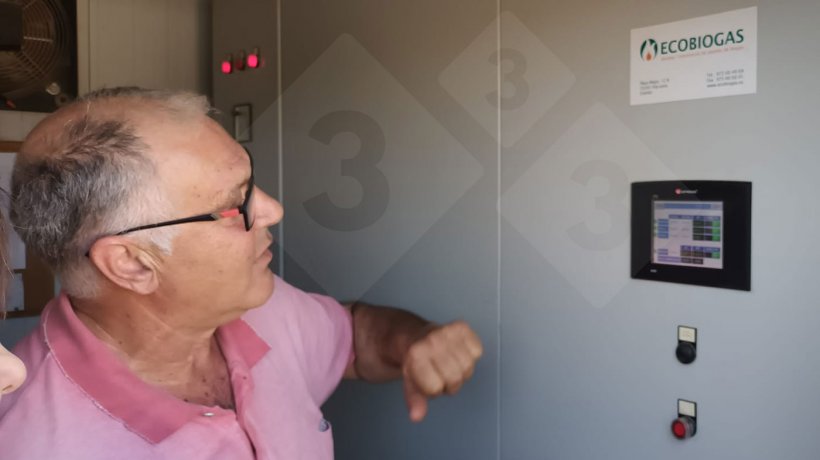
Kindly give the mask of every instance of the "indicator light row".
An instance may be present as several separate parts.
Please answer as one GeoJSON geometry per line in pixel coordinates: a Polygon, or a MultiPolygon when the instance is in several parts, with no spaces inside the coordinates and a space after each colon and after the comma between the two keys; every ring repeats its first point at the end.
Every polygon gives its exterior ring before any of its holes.
{"type": "Polygon", "coordinates": [[[236,53],[228,54],[220,63],[220,69],[223,74],[230,74],[236,71],[243,71],[247,69],[257,69],[263,65],[263,61],[260,56],[259,49],[255,47],[252,52],[247,53],[243,50],[236,53]]]}

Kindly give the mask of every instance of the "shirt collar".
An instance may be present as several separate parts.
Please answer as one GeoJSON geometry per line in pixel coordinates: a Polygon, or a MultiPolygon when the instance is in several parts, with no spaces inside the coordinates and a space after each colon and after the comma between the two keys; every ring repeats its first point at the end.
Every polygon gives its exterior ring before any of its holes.
{"type": "MultiPolygon", "coordinates": [[[[220,409],[183,402],[164,391],[140,380],[106,345],[90,332],[74,313],[67,295],[63,291],[49,306],[43,314],[43,324],[45,340],[65,375],[77,385],[103,410],[113,417],[120,420],[132,431],[154,444],[160,442],[194,419],[202,416],[204,412],[215,412],[220,409]]],[[[217,337],[229,366],[239,366],[251,369],[270,349],[269,345],[262,340],[249,325],[241,319],[237,319],[217,329],[217,337]]]]}

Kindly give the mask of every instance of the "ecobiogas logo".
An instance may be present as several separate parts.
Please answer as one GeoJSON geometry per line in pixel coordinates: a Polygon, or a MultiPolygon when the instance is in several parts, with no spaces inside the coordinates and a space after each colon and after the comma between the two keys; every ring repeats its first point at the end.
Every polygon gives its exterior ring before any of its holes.
{"type": "Polygon", "coordinates": [[[640,48],[640,54],[641,58],[645,61],[651,61],[657,56],[658,52],[658,44],[656,40],[650,38],[643,42],[640,48]]]}
{"type": "Polygon", "coordinates": [[[716,48],[743,43],[745,39],[744,33],[744,29],[740,28],[733,31],[719,32],[712,34],[707,34],[682,38],[666,41],[658,42],[654,39],[650,38],[643,41],[640,48],[641,59],[648,62],[656,59],[658,55],[673,55],[678,53],[694,51],[705,49],[716,48]]]}

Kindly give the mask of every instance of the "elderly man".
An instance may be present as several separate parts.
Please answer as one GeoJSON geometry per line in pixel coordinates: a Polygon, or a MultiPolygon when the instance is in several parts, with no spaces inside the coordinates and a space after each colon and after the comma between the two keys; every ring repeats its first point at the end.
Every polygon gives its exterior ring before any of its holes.
{"type": "Polygon", "coordinates": [[[301,292],[269,271],[271,227],[282,219],[282,206],[255,185],[251,156],[207,115],[209,108],[203,96],[121,87],[95,92],[50,116],[34,129],[23,145],[13,174],[12,219],[30,249],[42,255],[60,276],[63,292],[45,308],[39,328],[15,349],[29,368],[29,381],[0,404],[0,454],[3,458],[62,459],[330,459],[333,455],[331,431],[319,408],[343,377],[379,382],[402,378],[411,419],[418,422],[426,415],[428,398],[456,392],[471,375],[482,350],[479,339],[465,322],[436,326],[405,311],[356,303],[345,308],[329,297],[301,292]]]}

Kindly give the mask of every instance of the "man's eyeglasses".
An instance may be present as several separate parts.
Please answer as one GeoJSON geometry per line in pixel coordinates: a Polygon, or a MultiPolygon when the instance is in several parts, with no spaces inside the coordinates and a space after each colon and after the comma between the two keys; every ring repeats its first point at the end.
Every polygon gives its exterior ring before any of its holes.
{"type": "MultiPolygon", "coordinates": [[[[114,234],[117,236],[148,229],[194,222],[216,221],[218,220],[235,217],[242,214],[246,231],[250,231],[254,223],[253,203],[254,203],[253,195],[254,185],[253,160],[249,151],[245,149],[250,161],[251,170],[244,201],[239,207],[207,214],[203,214],[184,218],[171,220],[152,224],[143,225],[127,229],[114,234]]],[[[89,256],[90,250],[85,255],[89,256]]]]}
{"type": "Polygon", "coordinates": [[[207,214],[198,215],[151,224],[138,226],[121,231],[115,234],[117,236],[148,229],[194,222],[213,221],[235,217],[241,214],[244,220],[245,230],[250,231],[254,223],[253,206],[253,191],[254,187],[253,160],[249,151],[245,149],[250,161],[251,170],[244,201],[239,207],[207,214]]]}

